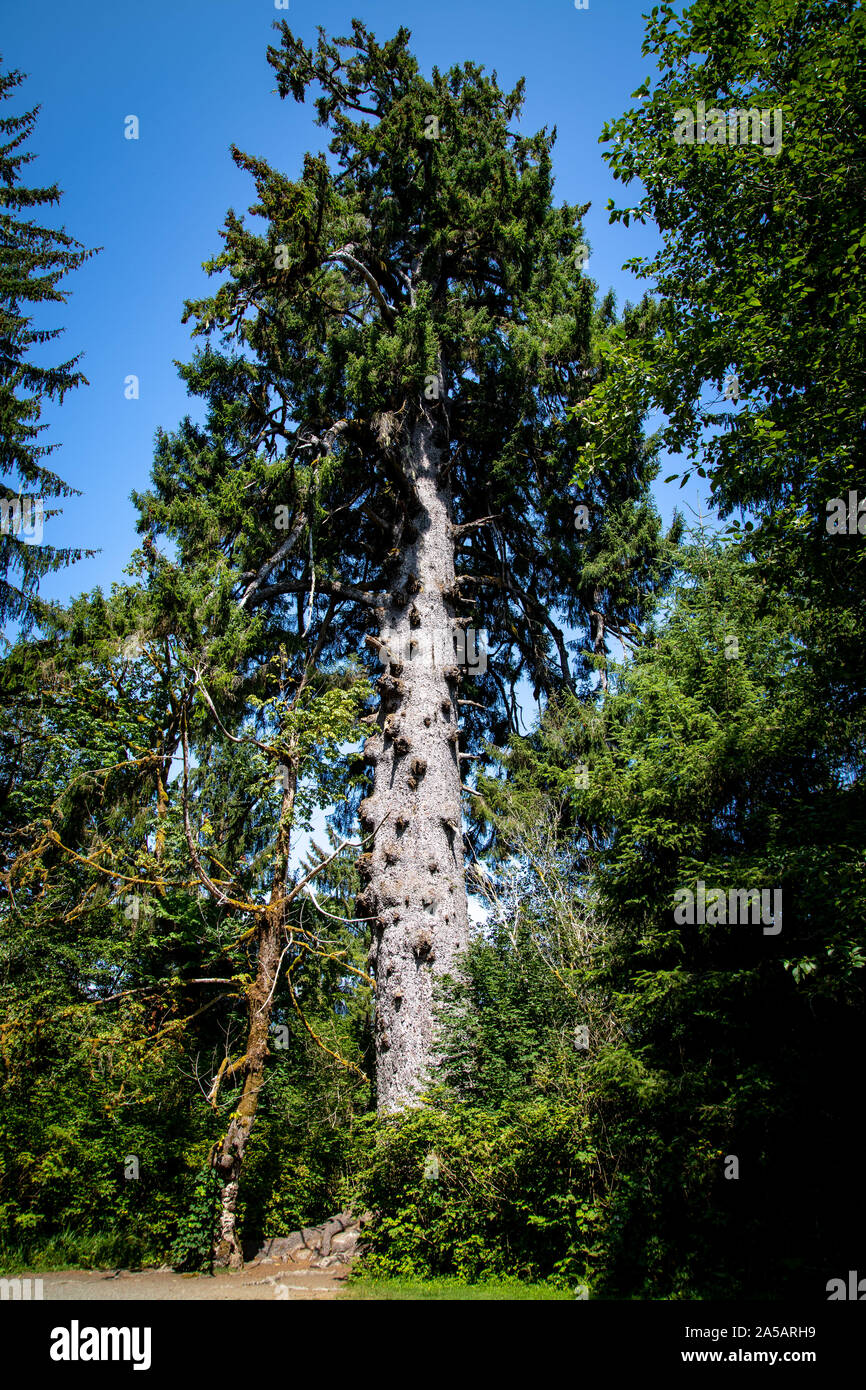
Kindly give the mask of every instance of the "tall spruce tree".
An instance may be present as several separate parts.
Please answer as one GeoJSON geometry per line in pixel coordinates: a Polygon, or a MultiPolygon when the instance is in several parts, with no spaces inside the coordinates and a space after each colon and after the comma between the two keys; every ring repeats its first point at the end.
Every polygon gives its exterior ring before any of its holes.
{"type": "Polygon", "coordinates": [[[527,675],[539,697],[562,685],[589,687],[612,634],[628,639],[655,578],[658,525],[645,493],[654,463],[634,430],[595,473],[570,490],[581,446],[581,429],[564,418],[602,372],[599,344],[614,318],[610,298],[596,307],[592,282],[581,273],[586,254],[579,206],[553,206],[552,133],[517,134],[523,83],[507,94],[475,63],[421,77],[404,28],[382,46],[356,19],[351,37],[306,48],[282,23],[280,47],[268,50],[280,93],[301,102],[315,85],[319,124],[329,127],[331,157],[307,155],[297,181],[233,148],[235,164],[253,174],[264,231],[256,234],[231,210],[222,233],[226,248],[208,267],[229,277],[214,296],[186,305],[196,335],[215,336],[181,371],[191,390],[207,400],[207,421],[159,436],[153,490],[138,498],[146,550],[162,534],[174,545],[183,585],[223,611],[227,632],[243,630],[242,653],[226,640],[201,659],[229,692],[283,644],[312,646],[323,658],[338,659],[366,647],[380,658],[379,707],[364,752],[373,786],[358,810],[370,846],[358,863],[365,886],[355,911],[372,922],[370,960],[377,984],[375,1031],[379,1109],[393,1110],[417,1095],[433,1057],[433,976],[453,972],[468,935],[461,813],[467,766],[517,724],[516,684],[527,675]],[[475,659],[477,637],[465,628],[489,633],[486,667],[475,659]]]}
{"type": "MultiPolygon", "coordinates": [[[[21,149],[33,130],[40,108],[36,106],[21,114],[0,117],[0,509],[0,624],[10,619],[32,621],[34,595],[40,576],[81,558],[82,550],[40,544],[45,498],[67,496],[76,492],[43,463],[57,445],[36,442],[45,425],[39,423],[44,400],[62,399],[67,391],[88,381],[77,367],[81,354],[52,367],[30,361],[32,350],[52,341],[63,329],[34,327],[34,319],[24,311],[25,306],[66,301],[66,292],[57,287],[61,277],[94,254],[61,229],[46,229],[24,214],[26,210],[58,202],[61,194],[57,185],[31,188],[21,185],[21,169],[37,156],[21,149]],[[38,490],[38,495],[21,495],[21,487],[38,490]]],[[[0,73],[0,101],[6,101],[25,78],[19,70],[0,73]]]]}

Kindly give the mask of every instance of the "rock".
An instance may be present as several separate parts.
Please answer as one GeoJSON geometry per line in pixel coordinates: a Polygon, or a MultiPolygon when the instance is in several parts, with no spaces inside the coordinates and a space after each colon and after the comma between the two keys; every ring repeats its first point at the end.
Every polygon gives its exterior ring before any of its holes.
{"type": "Polygon", "coordinates": [[[311,1268],[328,1268],[338,1265],[348,1267],[358,1250],[362,1222],[370,1220],[369,1213],[357,1218],[349,1211],[343,1211],[317,1227],[305,1228],[284,1237],[276,1237],[266,1241],[252,1263],[279,1260],[283,1262],[311,1268]]]}

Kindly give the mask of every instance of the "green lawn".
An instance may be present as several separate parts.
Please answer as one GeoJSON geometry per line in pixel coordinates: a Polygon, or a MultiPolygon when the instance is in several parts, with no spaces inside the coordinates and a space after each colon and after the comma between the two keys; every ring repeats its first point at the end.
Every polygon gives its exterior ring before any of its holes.
{"type": "Polygon", "coordinates": [[[464,1284],[455,1279],[441,1278],[427,1281],[392,1279],[359,1279],[350,1283],[337,1297],[341,1299],[380,1300],[480,1300],[503,1301],[526,1300],[574,1300],[573,1291],[554,1288],[544,1283],[522,1283],[515,1281],[494,1281],[472,1285],[464,1284]]]}

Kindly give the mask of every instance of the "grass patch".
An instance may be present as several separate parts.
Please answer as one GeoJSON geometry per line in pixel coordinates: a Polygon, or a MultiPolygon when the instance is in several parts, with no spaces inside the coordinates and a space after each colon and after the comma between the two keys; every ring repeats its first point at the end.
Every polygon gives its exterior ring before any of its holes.
{"type": "Polygon", "coordinates": [[[67,1231],[52,1236],[14,1244],[0,1245],[0,1269],[4,1274],[13,1275],[36,1269],[42,1272],[56,1272],[80,1269],[140,1269],[149,1264],[157,1265],[161,1262],[148,1247],[145,1241],[133,1235],[111,1233],[88,1235],[67,1231]]]}
{"type": "Polygon", "coordinates": [[[440,1278],[426,1281],[402,1279],[368,1279],[360,1278],[351,1282],[338,1295],[338,1299],[418,1301],[479,1301],[574,1300],[573,1292],[543,1283],[528,1283],[516,1281],[492,1281],[468,1285],[456,1279],[440,1278]]]}

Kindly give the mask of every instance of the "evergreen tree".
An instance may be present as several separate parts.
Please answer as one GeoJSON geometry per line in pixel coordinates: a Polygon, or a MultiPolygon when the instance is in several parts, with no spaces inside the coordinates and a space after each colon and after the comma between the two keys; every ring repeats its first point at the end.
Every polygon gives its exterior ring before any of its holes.
{"type": "MultiPolygon", "coordinates": [[[[78,367],[81,354],[51,367],[32,361],[33,350],[53,341],[63,329],[34,327],[34,316],[25,312],[28,305],[65,302],[66,292],[58,288],[61,278],[93,255],[63,230],[42,227],[28,215],[30,209],[58,203],[61,193],[57,185],[28,188],[21,183],[21,169],[36,157],[20,149],[33,132],[39,110],[38,105],[21,114],[0,117],[0,510],[0,624],[12,619],[33,622],[35,593],[40,576],[81,558],[82,550],[41,545],[46,499],[74,493],[44,462],[57,446],[37,442],[46,425],[38,423],[45,400],[62,400],[66,392],[88,381],[78,367]],[[23,496],[21,486],[35,491],[23,496]]],[[[17,69],[0,74],[0,100],[7,101],[25,77],[17,69]]]]}
{"type": "Polygon", "coordinates": [[[770,588],[746,550],[701,542],[686,553],[674,610],[623,676],[598,729],[580,732],[576,747],[591,768],[587,787],[574,793],[581,838],[600,845],[594,875],[609,930],[606,979],[618,1006],[626,1043],[619,1056],[595,1059],[598,1082],[620,1076],[617,1126],[635,1182],[617,1198],[623,1238],[616,1260],[618,1282],[645,1279],[644,1297],[692,1285],[700,1296],[822,1296],[829,1272],[851,1260],[863,1233],[862,1189],[846,1158],[852,1137],[849,1081],[837,1060],[853,1053],[862,1034],[865,904],[859,865],[864,824],[862,739],[840,740],[838,708],[822,701],[823,679],[807,658],[808,613],[770,588]],[[731,897],[757,887],[781,898],[781,914],[758,922],[731,897]],[[684,890],[696,894],[705,884],[706,913],[682,911],[684,890]],[[804,1136],[821,1135],[822,1164],[804,1162],[804,1136]]]}
{"type": "MultiPolygon", "coordinates": [[[[467,764],[517,725],[516,684],[528,674],[537,694],[590,681],[613,633],[628,636],[640,619],[653,580],[658,523],[645,495],[655,464],[634,429],[570,497],[582,432],[564,417],[602,372],[599,344],[614,321],[611,299],[594,308],[594,286],[583,274],[582,208],[552,204],[552,133],[514,134],[523,85],[506,94],[474,63],[422,78],[403,29],[381,47],[358,20],[350,37],[308,49],[282,24],[280,47],[268,51],[281,95],[301,100],[316,86],[319,123],[330,128],[332,161],[309,154],[296,181],[235,149],[235,162],[254,176],[264,230],[257,235],[230,211],[212,272],[229,272],[217,295],[186,307],[198,335],[223,334],[219,351],[209,343],[181,373],[209,405],[205,427],[185,424],[159,441],[152,491],[138,499],[148,539],[164,534],[178,549],[177,583],[199,587],[200,602],[222,604],[226,629],[244,627],[247,657],[265,660],[283,643],[304,644],[334,659],[367,646],[384,665],[376,727],[364,747],[373,785],[358,812],[371,845],[358,864],[365,886],[355,910],[374,924],[370,958],[377,982],[375,1029],[379,1107],[391,1110],[416,1094],[431,1061],[433,977],[452,971],[468,937],[461,816],[467,764]],[[486,665],[474,659],[480,631],[489,633],[486,665]]],[[[224,681],[245,678],[237,653],[225,645],[211,656],[224,681]]]]}

